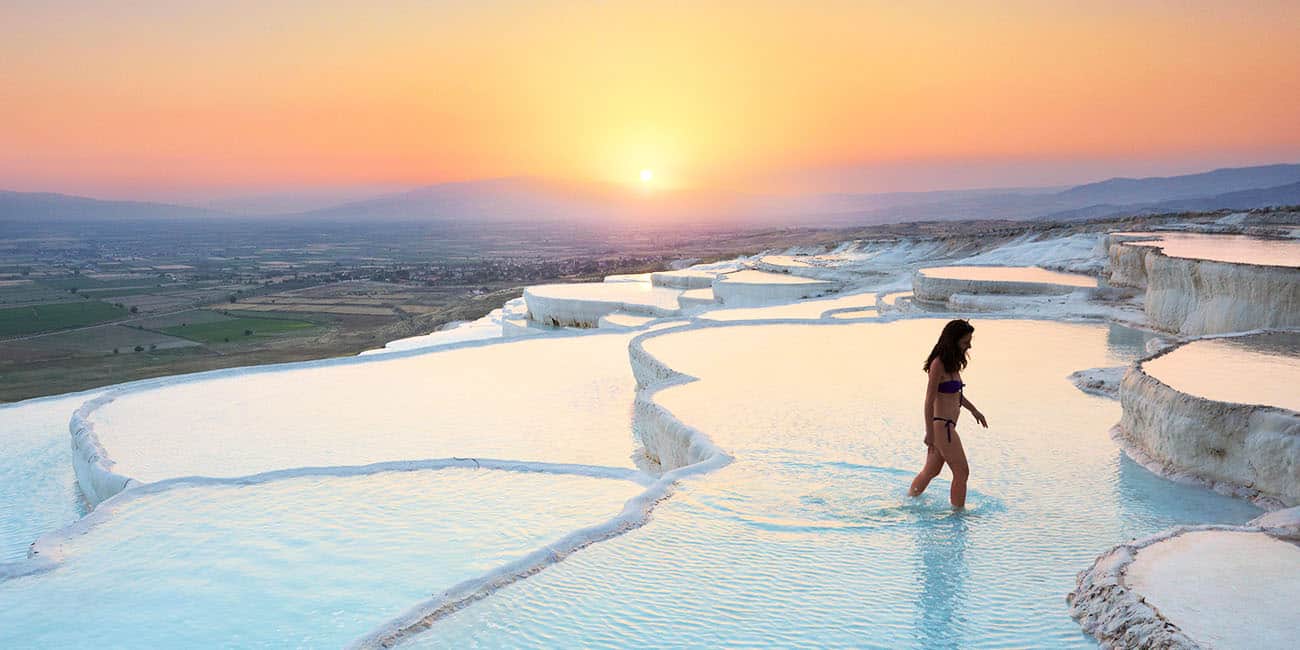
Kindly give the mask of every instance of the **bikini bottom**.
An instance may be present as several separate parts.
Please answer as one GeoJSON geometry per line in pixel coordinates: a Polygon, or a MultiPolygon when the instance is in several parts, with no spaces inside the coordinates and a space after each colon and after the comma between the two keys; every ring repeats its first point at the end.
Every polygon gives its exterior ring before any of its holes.
{"type": "Polygon", "coordinates": [[[931,421],[942,421],[946,423],[947,440],[950,444],[952,441],[952,433],[956,423],[955,420],[939,417],[933,417],[931,421]]]}

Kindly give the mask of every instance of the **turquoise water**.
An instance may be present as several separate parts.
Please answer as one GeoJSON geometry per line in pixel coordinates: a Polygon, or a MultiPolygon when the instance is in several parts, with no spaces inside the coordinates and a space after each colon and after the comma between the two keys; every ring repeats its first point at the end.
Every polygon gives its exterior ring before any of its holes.
{"type": "Polygon", "coordinates": [[[1153,377],[1181,392],[1223,402],[1274,406],[1300,412],[1300,332],[1272,332],[1240,337],[1230,337],[1192,341],[1144,364],[1144,370],[1153,377]]]}
{"type": "Polygon", "coordinates": [[[1102,326],[1020,321],[977,321],[966,395],[989,416],[987,431],[965,418],[958,424],[972,467],[967,511],[955,514],[948,505],[946,471],[919,500],[906,497],[907,486],[923,460],[921,409],[925,376],[919,365],[943,320],[835,326],[776,325],[703,330],[648,340],[645,349],[700,380],[659,392],[658,401],[687,423],[709,433],[738,460],[719,472],[689,480],[644,528],[591,548],[525,582],[505,588],[476,607],[451,614],[413,642],[416,647],[705,647],[771,645],[786,647],[1087,647],[1095,645],[1068,616],[1065,599],[1079,570],[1116,543],[1185,523],[1243,523],[1261,512],[1247,503],[1154,477],[1119,453],[1106,431],[1120,416],[1118,403],[1077,391],[1065,377],[1075,369],[1122,364],[1141,353],[1142,333],[1102,326]]]}
{"type": "MultiPolygon", "coordinates": [[[[904,493],[924,458],[921,363],[944,321],[928,319],[892,322],[743,325],[664,333],[645,342],[647,352],[698,381],[659,391],[653,399],[736,457],[728,467],[684,480],[645,525],[592,545],[443,617],[408,642],[418,647],[708,647],[729,646],[980,647],[1086,647],[1095,645],[1068,616],[1064,599],[1077,572],[1114,544],[1185,523],[1243,523],[1260,512],[1246,503],[1158,478],[1122,456],[1106,432],[1121,416],[1118,402],[1082,393],[1066,379],[1073,370],[1126,364],[1141,356],[1148,334],[1120,327],[1035,321],[977,320],[966,395],[989,416],[987,431],[964,417],[957,425],[972,466],[968,510],[955,514],[947,504],[947,471],[917,500],[904,493]]],[[[64,563],[48,572],[0,582],[0,647],[338,647],[387,625],[396,616],[465,580],[486,575],[581,528],[606,522],[646,488],[634,481],[576,475],[628,476],[632,470],[633,385],[625,334],[535,339],[355,364],[196,381],[131,393],[90,416],[121,471],[148,481],[185,476],[237,477],[276,470],[456,456],[590,465],[541,473],[452,469],[184,484],[109,501],[89,519],[100,522],[63,543],[64,563]]],[[[80,516],[69,460],[67,418],[80,397],[0,409],[6,446],[0,490],[8,503],[2,540],[9,560],[21,558],[31,540],[80,516]]]]}
{"type": "Polygon", "coordinates": [[[4,506],[0,513],[0,564],[23,560],[26,556],[28,547],[39,535],[73,522],[86,512],[76,484],[71,458],[68,427],[69,415],[88,397],[80,396],[36,400],[0,407],[0,503],[4,506]]]}
{"type": "Polygon", "coordinates": [[[368,476],[293,478],[246,486],[180,487],[115,505],[106,521],[67,541],[63,565],[47,573],[0,582],[0,647],[339,647],[435,593],[483,573],[580,527],[596,524],[618,513],[627,499],[643,491],[635,482],[574,476],[464,469],[388,472],[368,476]]]}
{"type": "Polygon", "coordinates": [[[632,334],[594,334],[578,337],[522,340],[387,359],[371,355],[365,362],[232,375],[216,379],[177,383],[124,395],[91,414],[98,437],[120,473],[147,482],[182,476],[240,476],[297,467],[351,465],[457,456],[631,467],[629,422],[634,386],[625,351],[632,334]]]}

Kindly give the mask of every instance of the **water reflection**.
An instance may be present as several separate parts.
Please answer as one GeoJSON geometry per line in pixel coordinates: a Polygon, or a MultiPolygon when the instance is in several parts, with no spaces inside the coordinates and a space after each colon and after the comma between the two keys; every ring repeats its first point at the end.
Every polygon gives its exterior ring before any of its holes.
{"type": "Polygon", "coordinates": [[[502,342],[396,358],[376,356],[369,361],[302,368],[273,369],[176,384],[126,395],[91,415],[101,441],[121,473],[148,482],[176,476],[238,476],[298,466],[358,465],[376,462],[458,456],[629,466],[629,411],[635,384],[628,370],[627,343],[633,334],[621,333],[502,342]]]}
{"type": "Polygon", "coordinates": [[[921,587],[920,601],[916,607],[916,629],[921,646],[927,648],[958,647],[967,592],[965,585],[968,572],[965,555],[967,543],[968,516],[958,513],[939,519],[934,519],[915,529],[914,543],[919,563],[919,576],[921,587]]]}
{"type": "Polygon", "coordinates": [[[1175,482],[1156,475],[1118,450],[1114,466],[1114,500],[1120,507],[1122,516],[1118,518],[1125,539],[1160,525],[1179,525],[1203,523],[1238,524],[1262,514],[1261,509],[1245,501],[1216,493],[1199,485],[1175,482]]]}
{"type": "Polygon", "coordinates": [[[1300,240],[1290,239],[1262,239],[1239,235],[1166,232],[1116,233],[1116,234],[1150,237],[1158,239],[1148,243],[1162,249],[1165,254],[1171,257],[1212,260],[1274,266],[1300,267],[1300,240]]]}
{"type": "Polygon", "coordinates": [[[1248,336],[1194,341],[1144,364],[1146,372],[1178,391],[1214,400],[1234,403],[1270,405],[1300,411],[1300,333],[1278,332],[1248,336]]]}
{"type": "Polygon", "coordinates": [[[1148,341],[1160,337],[1156,333],[1112,323],[1108,325],[1106,343],[1111,353],[1119,357],[1134,360],[1146,356],[1146,345],[1148,341]]]}

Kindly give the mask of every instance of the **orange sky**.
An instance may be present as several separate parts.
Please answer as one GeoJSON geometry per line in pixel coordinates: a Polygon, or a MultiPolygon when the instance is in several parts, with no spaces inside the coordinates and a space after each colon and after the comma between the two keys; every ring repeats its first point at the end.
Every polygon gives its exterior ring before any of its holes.
{"type": "Polygon", "coordinates": [[[1209,165],[1300,161],[1300,2],[927,2],[554,2],[394,2],[383,9],[329,2],[224,2],[197,9],[184,2],[87,3],[64,1],[3,4],[0,17],[0,188],[139,198],[326,185],[411,184],[517,175],[635,184],[639,169],[653,167],[659,186],[774,192],[809,190],[885,191],[1052,182],[1053,172],[1194,171],[1209,165]],[[978,174],[984,165],[1007,174],[978,174]]]}

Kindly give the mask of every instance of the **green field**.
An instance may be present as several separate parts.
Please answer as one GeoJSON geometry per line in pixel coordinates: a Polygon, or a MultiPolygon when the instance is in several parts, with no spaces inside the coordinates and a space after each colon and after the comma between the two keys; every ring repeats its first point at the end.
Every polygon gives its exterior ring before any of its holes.
{"type": "Polygon", "coordinates": [[[0,309],[0,337],[31,334],[83,326],[126,316],[128,310],[105,302],[83,301],[39,305],[23,307],[0,309]]]}
{"type": "Polygon", "coordinates": [[[100,290],[142,286],[153,286],[159,284],[160,280],[153,277],[141,277],[104,280],[82,276],[66,276],[55,278],[40,278],[36,281],[42,285],[64,291],[72,289],[83,290],[100,290]]]}
{"type": "Polygon", "coordinates": [[[92,298],[105,298],[136,295],[147,293],[159,293],[161,290],[153,286],[142,286],[144,287],[122,288],[96,289],[87,289],[81,290],[81,294],[90,296],[92,298]]]}
{"type": "Polygon", "coordinates": [[[233,318],[225,320],[167,327],[159,330],[167,334],[206,343],[236,342],[249,336],[244,332],[252,330],[251,336],[267,336],[315,327],[314,323],[296,320],[264,318],[233,318]]]}

